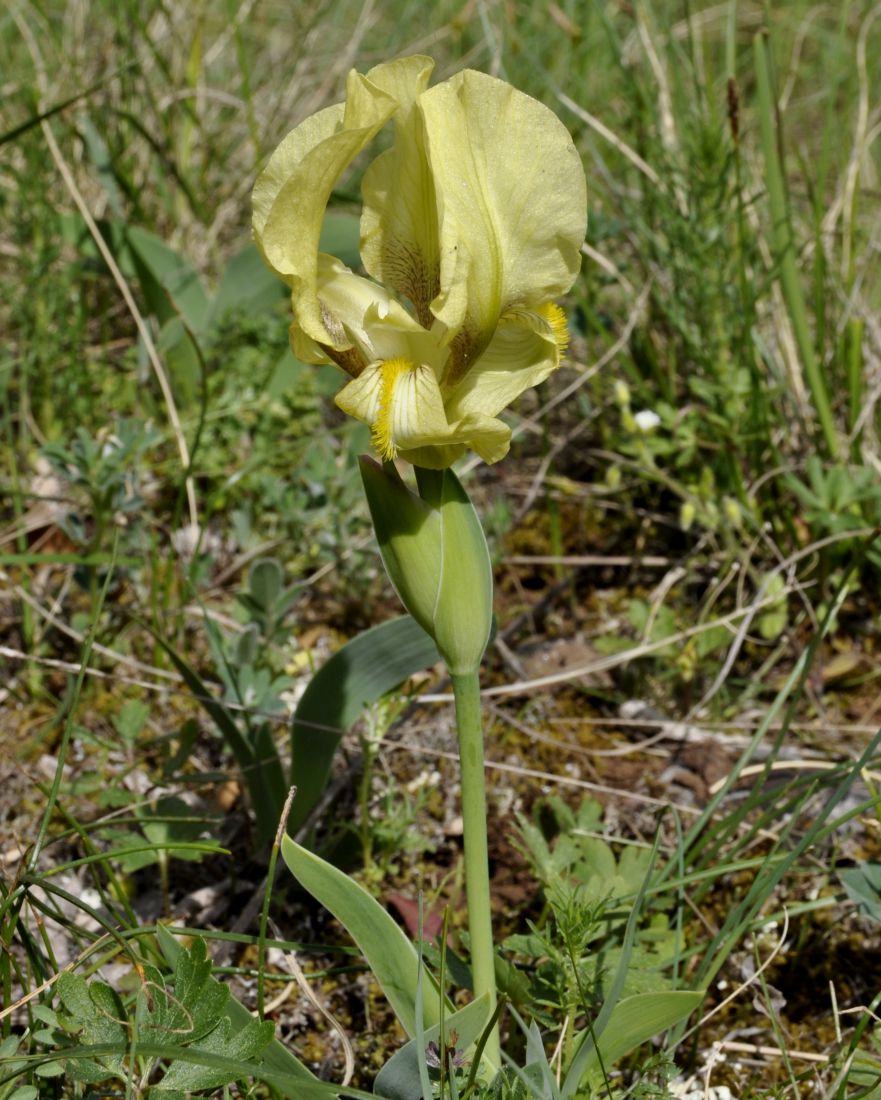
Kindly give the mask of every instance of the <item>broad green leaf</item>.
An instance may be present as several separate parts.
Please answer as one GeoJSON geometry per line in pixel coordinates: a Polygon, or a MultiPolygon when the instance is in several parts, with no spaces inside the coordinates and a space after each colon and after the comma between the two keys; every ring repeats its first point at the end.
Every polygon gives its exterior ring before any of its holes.
{"type": "MultiPolygon", "coordinates": [[[[15,1033],[0,1041],[0,1100],[37,1100],[38,1092],[34,1085],[16,1085],[16,1081],[24,1075],[24,1071],[30,1068],[26,1059],[20,1058],[15,1058],[22,1038],[15,1033]]],[[[32,1037],[40,1041],[34,1033],[32,1037]]],[[[46,1006],[33,1006],[42,1008],[46,1006]]],[[[50,1015],[54,1015],[47,1009],[50,1015]]]]}
{"type": "MultiPolygon", "coordinates": [[[[419,1052],[414,1038],[408,1042],[389,1059],[376,1077],[373,1088],[374,1093],[388,1100],[410,1100],[419,1094],[420,1083],[419,1072],[419,1058],[425,1055],[419,1052]]],[[[488,995],[483,995],[460,1010],[446,1017],[444,1023],[445,1034],[448,1038],[456,1031],[456,1048],[466,1050],[476,1043],[489,1021],[491,1012],[488,995]]],[[[441,1028],[437,1025],[425,1030],[424,1035],[426,1043],[438,1039],[441,1028]]]]}
{"type": "MultiPolygon", "coordinates": [[[[372,1095],[362,1090],[320,1081],[316,1078],[292,1078],[291,1074],[270,1066],[267,1060],[257,1064],[205,1050],[173,1044],[135,1042],[128,1044],[104,1044],[81,1048],[69,1054],[71,1060],[95,1059],[121,1054],[144,1059],[159,1060],[206,1068],[230,1080],[254,1078],[274,1086],[278,1093],[292,1100],[334,1100],[338,1097],[351,1097],[360,1100],[376,1100],[372,1095]]],[[[148,1094],[148,1100],[169,1100],[176,1094],[182,1096],[182,1090],[168,1090],[156,1089],[148,1094]]],[[[61,1072],[65,1072],[65,1067],[61,1066],[61,1072]]],[[[250,1023],[257,1022],[250,1018],[250,1023]]]]}
{"type": "Polygon", "coordinates": [[[411,675],[436,663],[440,659],[433,641],[409,615],[373,627],[348,642],[316,673],[303,695],[294,716],[291,739],[292,762],[291,781],[298,788],[287,828],[293,833],[302,825],[324,791],[339,741],[368,707],[401,684],[411,675]]]}
{"type": "MultiPolygon", "coordinates": [[[[322,1083],[284,1046],[277,1040],[273,1040],[263,1053],[262,1065],[264,1074],[261,1079],[271,1079],[277,1090],[289,1100],[308,1100],[335,1096],[335,1091],[322,1083]],[[316,1087],[310,1091],[311,1084],[316,1087]]],[[[253,1020],[250,1012],[234,996],[229,996],[224,1009],[225,1015],[230,1021],[234,1033],[248,1027],[253,1020]]],[[[157,938],[161,949],[167,961],[176,968],[180,958],[186,950],[167,929],[160,925],[157,928],[157,938]]]]}
{"type": "Polygon", "coordinates": [[[847,1078],[847,1085],[867,1091],[860,1091],[854,1094],[861,1097],[865,1100],[877,1100],[881,1094],[881,1060],[871,1052],[860,1050],[854,1052],[847,1078]]]}
{"type": "Polygon", "coordinates": [[[166,857],[194,861],[200,861],[205,854],[205,844],[199,839],[209,824],[207,820],[193,820],[194,810],[177,796],[167,796],[150,805],[138,806],[136,816],[142,821],[141,828],[147,840],[157,848],[157,856],[152,858],[149,853],[131,857],[124,865],[130,868],[147,865],[158,857],[159,853],[170,845],[182,845],[193,842],[193,849],[179,846],[165,852],[166,857]]]}
{"type": "Polygon", "coordinates": [[[614,854],[610,846],[599,837],[572,836],[568,837],[563,836],[555,846],[554,854],[558,869],[569,868],[579,881],[585,884],[591,896],[602,897],[610,893],[609,885],[617,876],[617,868],[614,854]]]}
{"type": "Polygon", "coordinates": [[[85,113],[80,116],[79,128],[90,160],[107,197],[110,209],[115,219],[123,220],[125,216],[125,203],[117,178],[116,165],[101,131],[93,122],[91,117],[85,113]]]}
{"type": "Polygon", "coordinates": [[[319,245],[319,251],[335,256],[353,270],[361,266],[360,245],[360,219],[357,215],[341,212],[330,212],[325,215],[322,227],[319,245]]]}
{"type": "Polygon", "coordinates": [[[495,963],[495,969],[496,983],[499,993],[503,993],[515,1007],[525,1007],[530,1005],[532,998],[532,984],[530,978],[526,972],[507,959],[496,956],[495,963]]]}
{"type": "Polygon", "coordinates": [[[121,1073],[112,1074],[109,1069],[104,1066],[101,1061],[78,1057],[69,1061],[63,1068],[66,1075],[74,1080],[89,1084],[97,1084],[105,1081],[112,1076],[122,1076],[121,1073]]]}
{"type": "MultiPolygon", "coordinates": [[[[58,1061],[53,1061],[36,1066],[34,1071],[37,1076],[43,1078],[50,1078],[59,1077],[67,1072],[65,1065],[58,1061]]],[[[101,1079],[104,1080],[109,1074],[105,1073],[101,1079]]]]}
{"type": "MultiPolygon", "coordinates": [[[[400,927],[373,897],[356,882],[337,868],[286,837],[282,841],[282,855],[287,865],[302,887],[337,918],[356,942],[407,1034],[412,1038],[415,1033],[415,1007],[420,968],[417,950],[400,927]]],[[[434,982],[426,981],[423,989],[423,1025],[427,1028],[439,1023],[440,1001],[434,982]]]]}
{"type": "Polygon", "coordinates": [[[264,391],[267,399],[272,400],[286,394],[296,394],[302,392],[304,386],[313,387],[319,396],[331,397],[339,387],[338,367],[327,365],[322,369],[306,364],[295,358],[288,346],[278,356],[264,391]],[[328,380],[322,387],[322,380],[326,373],[328,380]]]}
{"type": "Polygon", "coordinates": [[[208,1031],[225,1009],[230,996],[228,987],[216,980],[212,974],[212,964],[207,954],[207,947],[204,940],[197,936],[186,951],[179,956],[174,968],[175,1016],[185,1013],[187,1017],[188,1033],[190,1037],[197,1038],[208,1031]]]}
{"type": "Polygon", "coordinates": [[[640,887],[651,867],[651,856],[649,850],[635,846],[627,846],[622,851],[617,863],[617,875],[625,884],[627,894],[638,892],[640,887]]]}
{"type": "MultiPolygon", "coordinates": [[[[577,1088],[592,1080],[601,1080],[603,1067],[607,1071],[619,1060],[642,1044],[683,1020],[699,1007],[704,997],[702,991],[668,991],[639,994],[622,999],[613,1010],[596,1048],[591,1051],[578,1073],[578,1080],[566,1080],[563,1096],[573,1096],[577,1088]]],[[[590,1043],[590,1037],[587,1033],[582,1042],[590,1043]]]]}
{"type": "Polygon", "coordinates": [[[255,246],[251,243],[229,261],[224,271],[210,310],[210,324],[215,325],[229,312],[245,310],[252,314],[268,310],[288,295],[287,289],[264,264],[255,246]]]}
{"type": "Polygon", "coordinates": [[[137,227],[130,226],[125,228],[125,241],[149,310],[161,324],[157,343],[180,399],[186,402],[194,400],[197,394],[201,375],[200,355],[193,342],[206,331],[209,315],[209,301],[198,275],[187,259],[176,252],[157,236],[137,227]]]}
{"type": "Polygon", "coordinates": [[[512,1009],[511,1013],[526,1039],[525,1065],[522,1070],[514,1066],[514,1071],[519,1079],[527,1086],[527,1094],[531,1100],[560,1100],[560,1093],[554,1073],[550,1066],[541,1033],[535,1020],[531,1021],[528,1027],[516,1011],[512,1009]]]}
{"type": "Polygon", "coordinates": [[[197,400],[202,377],[202,368],[199,348],[196,344],[192,331],[186,327],[181,317],[175,315],[169,318],[161,327],[156,342],[156,347],[168,369],[176,395],[181,402],[188,404],[197,400]]]}
{"type": "Polygon", "coordinates": [[[208,317],[209,305],[207,296],[197,273],[188,260],[176,252],[159,237],[139,227],[130,226],[125,229],[125,239],[131,253],[145,297],[151,311],[162,324],[177,316],[195,333],[203,331],[208,317]]]}
{"type": "MultiPolygon", "coordinates": [[[[58,1027],[58,1017],[56,1012],[52,1010],[48,1005],[38,1004],[32,1007],[31,1012],[34,1018],[45,1024],[55,1027],[58,1027]]],[[[0,1042],[0,1059],[5,1056],[4,1044],[0,1042]]],[[[16,1039],[14,1036],[10,1038],[13,1043],[13,1051],[15,1048],[16,1039]]]]}
{"type": "Polygon", "coordinates": [[[110,1037],[125,1033],[125,1022],[127,1018],[120,996],[108,985],[96,979],[89,983],[89,995],[97,1014],[88,1023],[86,1029],[91,1035],[90,1041],[104,1041],[98,1037],[104,1035],[110,1037]]]}
{"type": "MultiPolygon", "coordinates": [[[[414,1040],[418,1049],[427,1051],[428,1042],[425,1035],[425,1014],[423,993],[426,973],[423,954],[424,942],[421,931],[422,917],[422,902],[420,898],[418,916],[420,928],[417,946],[417,964],[418,972],[416,994],[414,1008],[414,1025],[415,1031],[414,1040]]],[[[432,1100],[433,1092],[425,1058],[417,1057],[416,1066],[422,1100],[432,1100]]]]}
{"type": "Polygon", "coordinates": [[[248,582],[250,593],[259,609],[271,609],[283,590],[284,576],[281,567],[274,558],[260,558],[252,564],[249,571],[248,582]]]}
{"type": "Polygon", "coordinates": [[[65,1010],[78,1025],[82,1026],[94,1015],[92,1002],[89,996],[88,983],[80,976],[68,971],[63,971],[59,976],[56,986],[59,997],[65,1010]]]}
{"type": "MultiPolygon", "coordinates": [[[[81,262],[86,260],[87,264],[104,266],[104,261],[90,230],[78,211],[69,211],[58,214],[56,221],[57,228],[63,240],[75,250],[81,262]]],[[[128,280],[136,277],[130,253],[124,242],[125,225],[115,220],[102,218],[97,220],[97,226],[102,237],[115,257],[122,273],[128,280]]]]}

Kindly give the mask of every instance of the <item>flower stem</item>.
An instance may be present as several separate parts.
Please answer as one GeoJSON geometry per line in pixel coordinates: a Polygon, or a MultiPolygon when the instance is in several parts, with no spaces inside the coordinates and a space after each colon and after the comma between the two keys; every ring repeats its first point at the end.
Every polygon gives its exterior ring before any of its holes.
{"type": "MultiPolygon", "coordinates": [[[[486,803],[483,737],[480,706],[479,675],[475,672],[466,674],[451,674],[455,700],[460,761],[465,870],[474,993],[475,997],[489,994],[490,1011],[494,1011],[497,1003],[488,859],[486,803]]],[[[501,1065],[499,1030],[496,1023],[484,1049],[488,1060],[497,1067],[501,1065]]]]}

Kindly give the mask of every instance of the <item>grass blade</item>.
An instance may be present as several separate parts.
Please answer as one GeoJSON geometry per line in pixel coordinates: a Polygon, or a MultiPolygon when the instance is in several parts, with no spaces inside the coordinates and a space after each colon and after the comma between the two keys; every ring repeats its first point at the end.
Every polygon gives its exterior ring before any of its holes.
{"type": "Polygon", "coordinates": [[[766,34],[758,34],[754,41],[754,50],[761,135],[770,210],[772,240],[778,265],[781,288],[793,328],[794,335],[817,417],[819,421],[826,452],[833,458],[839,454],[839,439],[829,398],[809,329],[805,300],[798,269],[790,214],[786,194],[775,119],[776,111],[773,94],[769,48],[766,34]]]}

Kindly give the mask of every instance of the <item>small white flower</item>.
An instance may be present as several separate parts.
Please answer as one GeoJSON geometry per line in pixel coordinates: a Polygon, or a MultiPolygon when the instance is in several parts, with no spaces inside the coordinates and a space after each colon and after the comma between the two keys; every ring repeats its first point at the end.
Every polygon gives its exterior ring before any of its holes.
{"type": "Polygon", "coordinates": [[[647,433],[658,427],[662,421],[656,412],[649,409],[644,409],[634,413],[634,420],[637,427],[640,431],[647,433]]]}

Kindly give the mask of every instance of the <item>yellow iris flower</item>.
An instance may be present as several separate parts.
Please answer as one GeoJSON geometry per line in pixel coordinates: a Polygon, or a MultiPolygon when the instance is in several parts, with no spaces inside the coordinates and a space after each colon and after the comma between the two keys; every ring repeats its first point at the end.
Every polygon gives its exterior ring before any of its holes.
{"type": "Polygon", "coordinates": [[[310,363],[335,363],[351,377],[335,399],[340,409],[371,426],[375,448],[385,460],[398,456],[422,467],[445,469],[469,447],[488,463],[506,455],[512,432],[497,415],[525,390],[538,384],[558,366],[568,339],[564,315],[552,300],[569,290],[580,268],[580,249],[586,229],[586,186],[581,160],[564,126],[548,108],[502,81],[469,69],[429,89],[432,59],[414,55],[347,76],[346,100],[309,117],[283,139],[258,179],[253,192],[253,235],[266,262],[291,287],[294,319],[290,334],[295,355],[310,363]],[[366,279],[319,249],[320,230],[331,192],[353,160],[392,119],[395,142],[368,166],[363,181],[361,253],[366,279]]]}

